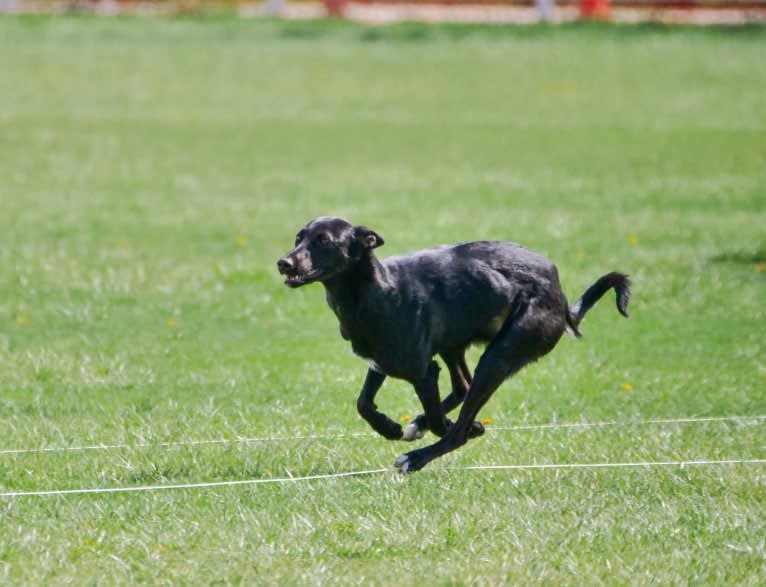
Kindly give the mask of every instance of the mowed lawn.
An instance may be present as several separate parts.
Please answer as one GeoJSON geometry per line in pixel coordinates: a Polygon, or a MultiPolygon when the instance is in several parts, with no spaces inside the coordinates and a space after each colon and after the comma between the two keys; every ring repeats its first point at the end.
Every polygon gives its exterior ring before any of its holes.
{"type": "MultiPolygon", "coordinates": [[[[570,300],[606,271],[625,270],[635,282],[629,321],[617,315],[611,293],[586,318],[583,339],[565,338],[553,353],[502,386],[480,415],[493,421],[484,437],[406,478],[392,472],[354,478],[140,493],[0,498],[0,584],[485,585],[518,584],[764,584],[766,580],[766,464],[498,471],[465,470],[468,466],[766,458],[766,363],[766,34],[762,31],[579,27],[537,28],[398,27],[373,29],[338,24],[262,23],[220,18],[179,20],[0,18],[0,492],[171,484],[314,475],[389,467],[408,446],[371,435],[354,408],[366,367],[342,339],[319,285],[292,292],[283,286],[274,264],[306,221],[318,215],[341,215],[376,229],[386,240],[381,257],[463,239],[504,239],[523,243],[554,258],[570,300]],[[507,427],[551,423],[616,422],[615,426],[508,430],[507,427]],[[99,445],[124,444],[113,449],[12,453],[8,450],[99,445]],[[646,424],[646,420],[730,416],[740,420],[646,424]],[[168,446],[161,443],[244,438],[272,440],[168,446]]],[[[399,420],[420,412],[410,387],[388,380],[378,399],[379,407],[399,420]]]]}

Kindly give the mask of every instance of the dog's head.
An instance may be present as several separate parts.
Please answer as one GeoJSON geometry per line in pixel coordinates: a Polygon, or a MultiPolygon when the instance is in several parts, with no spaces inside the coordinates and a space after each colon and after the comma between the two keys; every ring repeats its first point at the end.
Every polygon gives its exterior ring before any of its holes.
{"type": "Polygon", "coordinates": [[[325,281],[346,271],[356,263],[368,256],[371,250],[384,244],[383,240],[376,232],[363,226],[355,226],[342,218],[320,217],[310,222],[297,233],[294,249],[277,261],[279,272],[286,276],[285,285],[295,288],[316,281],[325,281]]]}

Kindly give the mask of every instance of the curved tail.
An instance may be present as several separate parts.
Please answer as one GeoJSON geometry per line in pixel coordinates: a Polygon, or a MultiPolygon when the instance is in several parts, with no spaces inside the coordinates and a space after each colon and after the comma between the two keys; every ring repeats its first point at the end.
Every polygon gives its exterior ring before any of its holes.
{"type": "Polygon", "coordinates": [[[582,336],[577,327],[589,310],[608,290],[613,288],[616,293],[616,303],[618,311],[624,316],[628,317],[627,307],[630,299],[630,281],[627,275],[617,272],[611,272],[601,277],[583,293],[581,297],[570,306],[567,318],[568,324],[576,336],[582,336]]]}

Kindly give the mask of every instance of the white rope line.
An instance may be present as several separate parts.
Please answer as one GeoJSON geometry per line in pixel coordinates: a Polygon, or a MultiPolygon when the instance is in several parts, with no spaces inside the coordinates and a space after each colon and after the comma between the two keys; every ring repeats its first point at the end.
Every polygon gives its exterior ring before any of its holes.
{"type": "Polygon", "coordinates": [[[231,439],[207,439],[180,441],[166,441],[155,443],[146,442],[136,443],[99,444],[87,445],[9,449],[0,449],[0,455],[58,452],[69,452],[124,449],[129,448],[174,448],[186,446],[215,445],[236,444],[266,442],[274,442],[292,440],[308,440],[337,439],[349,437],[364,437],[375,436],[370,433],[340,433],[338,434],[328,434],[258,437],[238,437],[231,439]]]}
{"type": "MultiPolygon", "coordinates": [[[[31,491],[13,491],[0,493],[0,498],[56,496],[142,492],[170,490],[216,488],[249,485],[278,484],[357,477],[391,472],[395,469],[385,468],[303,476],[293,476],[288,473],[288,477],[191,483],[95,488],[60,489],[31,491]]],[[[444,469],[428,469],[432,471],[524,470],[633,468],[664,467],[678,466],[682,468],[696,466],[762,465],[766,463],[766,459],[725,459],[721,460],[657,461],[602,463],[527,464],[511,465],[482,465],[458,467],[448,467],[444,469]]]]}
{"type": "Polygon", "coordinates": [[[581,469],[629,468],[663,467],[678,466],[682,468],[690,466],[721,465],[766,464],[766,459],[724,459],[720,460],[700,460],[678,461],[648,461],[604,463],[583,463],[508,465],[482,465],[459,467],[454,470],[512,470],[581,469]]]}
{"type": "Polygon", "coordinates": [[[758,421],[759,423],[766,420],[766,415],[755,415],[752,416],[696,417],[672,418],[651,419],[639,421],[627,422],[612,421],[592,422],[557,423],[534,425],[517,425],[505,427],[501,426],[491,426],[490,430],[516,431],[558,429],[580,429],[619,426],[628,426],[651,425],[705,423],[737,421],[741,422],[752,421],[758,421]]]}
{"type": "Polygon", "coordinates": [[[184,489],[192,489],[226,487],[242,485],[275,484],[281,484],[293,482],[333,479],[369,475],[386,472],[392,470],[385,468],[365,470],[295,477],[288,473],[288,477],[206,482],[157,485],[131,486],[104,488],[81,488],[77,489],[5,492],[0,493],[0,498],[39,496],[121,493],[184,489]]]}
{"type": "MultiPolygon", "coordinates": [[[[16,455],[36,453],[74,452],[139,448],[177,448],[187,446],[216,445],[276,442],[293,440],[325,440],[347,438],[376,437],[374,433],[358,433],[320,434],[264,437],[238,437],[231,439],[205,439],[181,441],[168,441],[156,443],[127,443],[62,446],[31,448],[16,448],[0,449],[0,455],[16,455]]],[[[529,425],[497,426],[493,425],[488,426],[488,431],[525,431],[567,429],[581,429],[620,426],[662,425],[667,424],[699,424],[718,422],[739,422],[756,421],[760,423],[766,419],[766,415],[747,416],[693,417],[654,419],[622,422],[616,421],[560,423],[529,425]]]]}

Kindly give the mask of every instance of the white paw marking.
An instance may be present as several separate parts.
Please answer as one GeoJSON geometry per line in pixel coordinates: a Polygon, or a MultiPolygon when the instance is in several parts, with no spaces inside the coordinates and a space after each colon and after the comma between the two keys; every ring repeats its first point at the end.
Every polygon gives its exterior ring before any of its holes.
{"type": "Polygon", "coordinates": [[[409,441],[413,441],[421,438],[425,435],[425,430],[420,429],[415,422],[410,422],[405,428],[402,435],[402,440],[409,441]]]}
{"type": "Polygon", "coordinates": [[[397,458],[395,462],[395,467],[399,469],[402,473],[406,473],[408,471],[410,463],[409,462],[408,456],[405,454],[397,458]]]}

